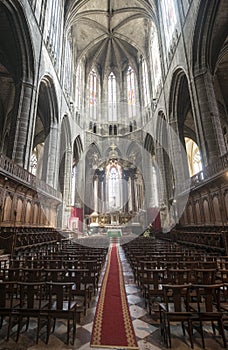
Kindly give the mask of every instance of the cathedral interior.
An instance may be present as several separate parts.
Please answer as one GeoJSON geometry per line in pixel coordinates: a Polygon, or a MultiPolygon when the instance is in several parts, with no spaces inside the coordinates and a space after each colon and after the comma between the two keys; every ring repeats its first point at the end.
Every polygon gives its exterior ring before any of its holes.
{"type": "MultiPolygon", "coordinates": [[[[11,267],[21,268],[24,260],[43,259],[45,254],[53,254],[81,241],[86,246],[105,250],[109,244],[108,232],[111,236],[116,234],[121,247],[121,259],[126,273],[125,280],[140,349],[163,349],[163,345],[158,331],[160,324],[147,321],[153,314],[150,298],[144,290],[132,257],[129,251],[137,239],[142,250],[153,241],[184,247],[193,253],[198,249],[203,254],[217,257],[217,280],[228,283],[228,274],[218,273],[218,265],[228,254],[228,4],[226,0],[0,0],[0,264],[0,281],[4,281],[5,271],[11,267]],[[141,321],[146,324],[145,333],[139,331],[141,321]]],[[[48,345],[32,344],[31,336],[21,335],[19,340],[7,333],[13,330],[11,322],[4,319],[4,311],[0,301],[0,349],[13,349],[21,343],[23,349],[63,348],[61,337],[54,339],[48,345]]],[[[90,325],[93,321],[96,296],[90,297],[92,306],[82,319],[73,349],[89,349],[90,325]]],[[[212,336],[207,343],[208,349],[220,349],[222,342],[214,343],[212,336]]],[[[175,339],[178,350],[187,349],[190,345],[175,339]]],[[[228,307],[224,323],[225,333],[228,326],[228,307]]],[[[21,269],[34,267],[31,262],[21,269]]]]}

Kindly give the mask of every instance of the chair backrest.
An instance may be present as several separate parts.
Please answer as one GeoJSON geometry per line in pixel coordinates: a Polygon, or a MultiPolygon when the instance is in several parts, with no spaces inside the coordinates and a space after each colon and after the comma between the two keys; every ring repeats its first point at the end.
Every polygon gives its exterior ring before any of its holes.
{"type": "Polygon", "coordinates": [[[192,295],[196,296],[198,311],[199,312],[203,311],[208,312],[213,312],[215,306],[217,310],[220,310],[220,292],[223,286],[223,284],[215,284],[203,285],[199,284],[201,285],[192,285],[191,287],[192,295]]]}
{"type": "Polygon", "coordinates": [[[168,283],[173,284],[181,285],[186,284],[190,284],[192,280],[191,274],[192,276],[192,270],[190,269],[169,269],[167,272],[167,277],[168,283]]]}
{"type": "Polygon", "coordinates": [[[216,283],[215,282],[216,274],[217,270],[215,269],[210,269],[200,268],[196,268],[198,269],[194,269],[195,280],[195,284],[202,284],[207,285],[216,283]]]}
{"type": "Polygon", "coordinates": [[[41,268],[23,268],[22,271],[22,278],[23,282],[41,282],[43,278],[44,272],[45,271],[41,268]]]}
{"type": "Polygon", "coordinates": [[[44,298],[45,292],[45,285],[47,285],[43,282],[19,282],[18,285],[19,289],[20,305],[21,308],[32,309],[40,309],[41,307],[41,303],[44,298]]]}
{"type": "Polygon", "coordinates": [[[60,282],[64,281],[65,276],[66,274],[66,270],[61,268],[54,268],[52,269],[48,268],[50,269],[45,269],[45,280],[48,282],[52,282],[50,281],[56,282],[60,282]]]}
{"type": "Polygon", "coordinates": [[[189,285],[183,284],[185,285],[163,285],[164,297],[164,301],[166,305],[167,310],[171,309],[170,308],[170,303],[172,306],[172,311],[177,312],[183,312],[188,311],[189,297],[189,291],[190,285],[189,285]]]}
{"type": "Polygon", "coordinates": [[[8,279],[11,281],[21,281],[22,277],[22,269],[20,268],[9,268],[8,271],[8,279]]]}
{"type": "Polygon", "coordinates": [[[74,283],[74,290],[78,290],[85,289],[85,286],[86,282],[84,277],[89,273],[89,269],[68,269],[67,274],[67,281],[70,282],[74,283]]]}
{"type": "Polygon", "coordinates": [[[10,301],[10,304],[7,305],[10,307],[11,307],[13,299],[17,290],[17,283],[9,281],[0,281],[0,308],[5,308],[7,304],[6,305],[7,301],[10,301]]]}
{"type": "Polygon", "coordinates": [[[60,310],[70,310],[71,306],[72,298],[72,288],[74,284],[75,283],[67,282],[47,282],[46,285],[47,285],[48,295],[48,305],[49,309],[53,309],[57,311],[60,310]]]}
{"type": "Polygon", "coordinates": [[[228,283],[228,269],[219,269],[219,272],[221,277],[221,281],[224,283],[228,283]]]}
{"type": "Polygon", "coordinates": [[[149,270],[145,270],[142,277],[142,283],[145,284],[149,284],[153,285],[153,288],[154,290],[159,289],[160,285],[164,283],[166,280],[166,269],[147,269],[149,270]]]}

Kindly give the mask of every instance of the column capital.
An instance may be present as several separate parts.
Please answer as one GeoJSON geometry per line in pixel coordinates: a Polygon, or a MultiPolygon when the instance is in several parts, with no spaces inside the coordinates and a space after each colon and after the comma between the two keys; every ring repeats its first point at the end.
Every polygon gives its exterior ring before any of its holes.
{"type": "Polygon", "coordinates": [[[194,70],[193,78],[196,79],[197,79],[209,74],[210,76],[211,74],[211,72],[207,69],[209,68],[203,67],[196,67],[194,70]]]}

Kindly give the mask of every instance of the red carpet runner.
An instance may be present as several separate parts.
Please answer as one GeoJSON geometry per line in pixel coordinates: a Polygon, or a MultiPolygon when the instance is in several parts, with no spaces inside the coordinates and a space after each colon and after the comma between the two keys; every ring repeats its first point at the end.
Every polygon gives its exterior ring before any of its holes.
{"type": "Polygon", "coordinates": [[[124,348],[133,349],[138,349],[134,331],[128,306],[121,263],[117,246],[113,245],[109,252],[108,262],[103,280],[95,315],[90,347],[124,348]]]}

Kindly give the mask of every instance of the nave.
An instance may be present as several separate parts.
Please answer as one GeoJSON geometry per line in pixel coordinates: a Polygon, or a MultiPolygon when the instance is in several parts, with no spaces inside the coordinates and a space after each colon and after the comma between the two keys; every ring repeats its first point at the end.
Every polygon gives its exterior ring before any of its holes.
{"type": "MultiPolygon", "coordinates": [[[[160,332],[160,325],[158,309],[158,303],[162,300],[160,295],[154,303],[152,292],[152,298],[145,295],[146,285],[146,277],[148,272],[152,270],[152,265],[157,264],[157,270],[161,272],[165,269],[167,273],[165,283],[174,284],[179,284],[178,279],[171,281],[168,277],[168,271],[174,271],[174,267],[179,269],[184,260],[186,272],[188,272],[187,265],[195,261],[195,272],[200,264],[208,267],[216,263],[216,268],[212,269],[206,268],[207,272],[210,270],[216,271],[215,277],[216,281],[212,279],[206,283],[218,282],[218,278],[226,276],[226,257],[222,257],[217,254],[209,253],[202,249],[191,250],[183,246],[150,238],[141,237],[124,244],[124,236],[119,249],[123,271],[125,284],[129,307],[139,349],[152,350],[165,349],[166,346],[160,332]],[[150,251],[150,260],[148,254],[150,251]],[[160,246],[160,253],[158,250],[160,246]]],[[[77,320],[75,343],[67,345],[66,336],[66,320],[57,319],[54,331],[49,337],[48,344],[46,344],[46,335],[45,328],[41,328],[39,335],[38,344],[36,344],[37,326],[37,319],[32,317],[29,320],[29,327],[26,331],[24,320],[20,331],[19,338],[17,342],[17,316],[14,320],[16,324],[12,322],[9,339],[10,340],[6,341],[9,320],[5,316],[0,332],[0,350],[23,349],[90,349],[90,343],[94,317],[102,281],[106,265],[105,260],[103,260],[99,275],[99,280],[98,285],[91,286],[91,280],[89,281],[91,294],[89,297],[91,301],[86,306],[86,310],[80,309],[80,316],[77,320]]],[[[70,265],[75,264],[76,259],[72,260],[72,247],[74,247],[74,251],[78,256],[85,250],[89,260],[89,254],[93,262],[96,255],[96,250],[100,250],[99,255],[101,258],[101,248],[94,248],[97,244],[98,238],[93,238],[89,240],[93,246],[92,250],[85,246],[79,246],[74,242],[66,242],[62,244],[62,253],[67,250],[71,252],[71,261],[70,265]]],[[[179,322],[172,324],[171,329],[172,348],[183,350],[191,348],[188,335],[184,336],[179,322]]],[[[215,350],[223,348],[223,342],[217,331],[216,336],[213,335],[213,331],[211,325],[207,322],[204,326],[204,338],[206,349],[215,350]]],[[[53,275],[53,270],[58,271],[58,279],[62,279],[62,272],[57,266],[56,261],[61,261],[60,256],[60,251],[55,251],[52,246],[50,257],[52,261],[52,269],[48,269],[53,275]],[[58,260],[53,258],[58,256],[58,260]]],[[[202,342],[201,335],[194,331],[193,333],[194,349],[202,349],[202,342]]],[[[107,246],[109,242],[104,238],[99,238],[99,245],[103,244],[106,248],[102,248],[107,263],[107,246]]],[[[21,267],[19,272],[28,274],[25,268],[21,267]]],[[[16,260],[23,264],[23,257],[16,260]]],[[[65,254],[62,263],[67,260],[65,254]]],[[[228,337],[228,333],[225,329],[225,336],[228,337]]],[[[14,268],[14,272],[18,272],[18,268],[14,268]]],[[[28,256],[25,263],[29,264],[28,256]]],[[[35,271],[34,265],[30,269],[35,271]]],[[[43,262],[48,262],[42,257],[43,262]]],[[[33,264],[37,260],[34,257],[33,264]]],[[[188,275],[182,273],[183,277],[188,275]]],[[[180,283],[187,283],[186,279],[185,281],[180,283]]],[[[155,286],[151,288],[154,290],[155,286]]]]}

